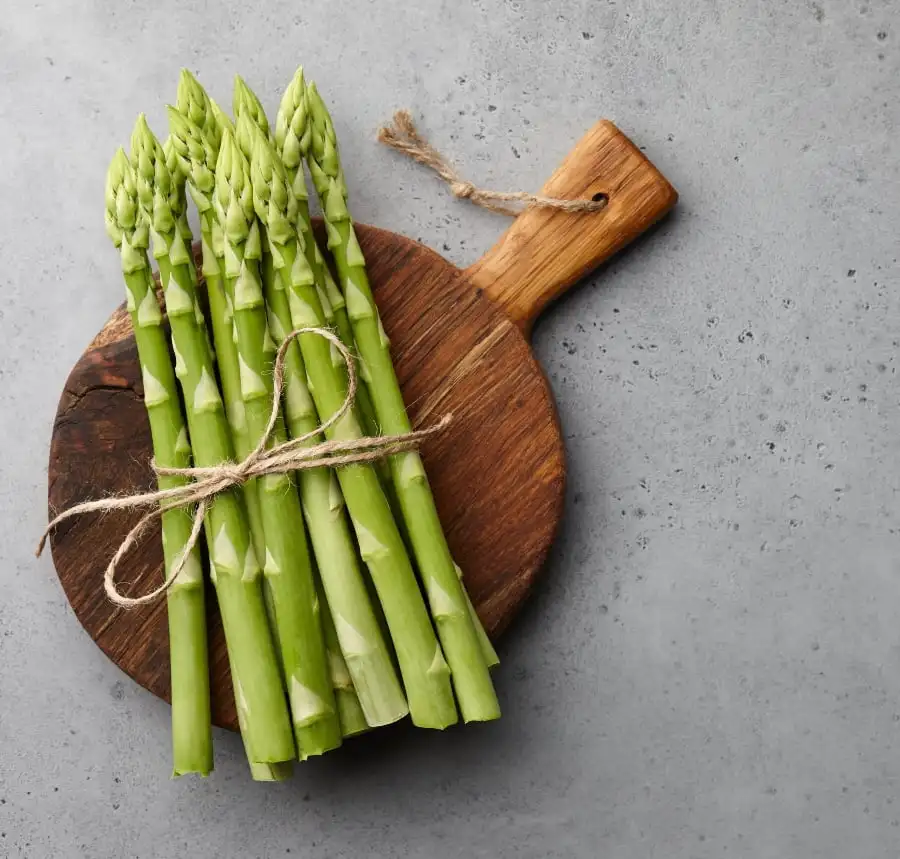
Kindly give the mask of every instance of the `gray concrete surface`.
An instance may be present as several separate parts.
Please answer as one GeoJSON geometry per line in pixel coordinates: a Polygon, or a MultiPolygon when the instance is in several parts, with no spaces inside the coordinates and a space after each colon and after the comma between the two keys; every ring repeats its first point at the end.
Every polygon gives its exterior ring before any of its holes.
{"type": "Polygon", "coordinates": [[[893,0],[722,0],[375,2],[238,3],[6,0],[0,26],[0,425],[5,452],[0,463],[0,855],[15,857],[511,857],[884,857],[897,855],[900,707],[897,470],[900,445],[898,247],[900,220],[900,35],[893,0]],[[535,345],[556,390],[571,468],[567,518],[539,594],[501,644],[503,722],[442,735],[410,734],[362,745],[304,767],[292,784],[271,788],[249,782],[236,737],[217,734],[217,772],[208,781],[168,780],[168,709],[125,678],[88,639],[67,607],[49,561],[30,554],[45,517],[45,467],[52,416],[67,370],[121,295],[117,262],[102,228],[102,191],[107,159],[142,109],[159,128],[181,64],[189,66],[226,102],[233,72],[242,72],[270,106],[300,60],[321,81],[334,106],[359,218],[420,238],[462,265],[471,261],[503,230],[503,219],[452,200],[433,179],[373,144],[373,130],[398,106],[411,106],[429,133],[476,179],[495,187],[534,188],[596,117],[613,117],[680,188],[682,203],[665,225],[553,308],[536,330],[535,345]]]}

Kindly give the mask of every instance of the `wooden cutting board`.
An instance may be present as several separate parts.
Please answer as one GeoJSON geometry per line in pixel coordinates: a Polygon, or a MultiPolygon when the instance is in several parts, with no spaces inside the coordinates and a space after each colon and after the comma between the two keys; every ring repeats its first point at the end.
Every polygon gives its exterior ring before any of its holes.
{"type": "MultiPolygon", "coordinates": [[[[546,305],[660,219],[677,201],[675,189],[611,122],[600,121],[581,140],[542,189],[544,195],[573,199],[608,198],[608,207],[596,214],[571,214],[535,208],[521,214],[493,248],[465,271],[457,268],[427,247],[397,234],[360,224],[358,232],[413,424],[427,425],[450,411],[455,417],[448,431],[429,440],[422,451],[453,554],[464,571],[466,585],[488,631],[495,637],[511,620],[530,591],[559,525],[566,477],[563,444],[552,394],[527,342],[531,325],[546,305]]],[[[62,394],[54,426],[49,465],[49,508],[52,515],[82,500],[143,490],[151,485],[149,431],[131,322],[123,306],[116,310],[73,369],[62,394]]],[[[83,516],[60,527],[50,540],[57,573],[77,618],[103,651],[130,676],[154,694],[169,699],[169,679],[165,601],[127,612],[107,602],[101,585],[104,568],[138,513],[83,516]]],[[[209,600],[214,723],[237,728],[223,637],[213,598],[209,600]]],[[[119,566],[123,592],[144,593],[158,583],[163,572],[159,529],[119,566]]]]}

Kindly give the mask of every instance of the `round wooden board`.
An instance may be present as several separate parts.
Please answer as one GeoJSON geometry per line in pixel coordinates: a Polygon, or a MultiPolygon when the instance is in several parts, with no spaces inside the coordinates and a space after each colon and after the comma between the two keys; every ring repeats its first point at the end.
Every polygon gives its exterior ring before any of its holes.
{"type": "MultiPolygon", "coordinates": [[[[425,246],[390,232],[360,225],[358,232],[413,423],[422,427],[452,412],[451,428],[426,443],[422,452],[453,555],[464,571],[466,585],[488,631],[495,636],[509,623],[530,589],[556,531],[562,508],[565,474],[563,450],[554,404],[542,373],[519,329],[456,268],[425,246]]],[[[52,514],[89,498],[132,492],[150,486],[150,441],[135,346],[128,317],[120,306],[72,370],[60,402],[54,428],[49,467],[49,507],[52,514]]],[[[59,528],[51,540],[53,557],[63,588],[79,620],[104,652],[143,687],[168,700],[169,692],[168,653],[165,601],[131,611],[119,610],[106,599],[102,586],[103,569],[137,514],[88,515],[59,528]]],[[[214,599],[209,599],[214,723],[237,728],[223,636],[214,599]]],[[[158,528],[119,568],[124,591],[144,592],[160,580],[162,565],[161,544],[158,528]]]]}

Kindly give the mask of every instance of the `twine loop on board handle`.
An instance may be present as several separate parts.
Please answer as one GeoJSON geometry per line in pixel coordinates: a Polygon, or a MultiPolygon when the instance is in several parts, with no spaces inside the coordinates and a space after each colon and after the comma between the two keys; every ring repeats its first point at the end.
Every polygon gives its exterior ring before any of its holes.
{"type": "Polygon", "coordinates": [[[604,193],[589,200],[574,200],[551,197],[522,191],[504,192],[481,188],[461,176],[454,167],[418,130],[408,110],[397,110],[394,115],[391,123],[379,130],[377,139],[382,143],[431,169],[448,185],[452,193],[459,199],[467,199],[479,206],[488,210],[514,217],[525,209],[532,207],[548,208],[573,213],[595,213],[607,208],[608,198],[604,193]],[[517,203],[522,205],[511,206],[506,203],[517,203]]]}

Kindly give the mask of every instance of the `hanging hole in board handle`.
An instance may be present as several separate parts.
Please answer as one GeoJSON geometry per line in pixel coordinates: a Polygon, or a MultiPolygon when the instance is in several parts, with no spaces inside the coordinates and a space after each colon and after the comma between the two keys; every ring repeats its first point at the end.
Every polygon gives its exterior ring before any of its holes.
{"type": "Polygon", "coordinates": [[[609,195],[604,192],[598,192],[593,194],[591,198],[592,202],[603,202],[608,204],[609,200],[609,195]]]}

